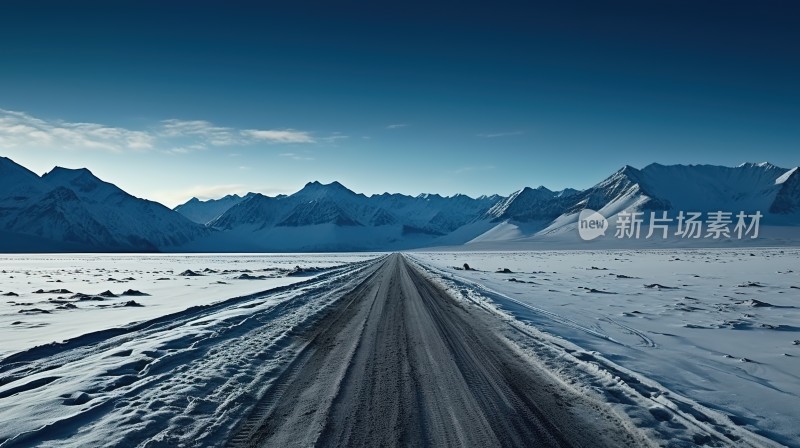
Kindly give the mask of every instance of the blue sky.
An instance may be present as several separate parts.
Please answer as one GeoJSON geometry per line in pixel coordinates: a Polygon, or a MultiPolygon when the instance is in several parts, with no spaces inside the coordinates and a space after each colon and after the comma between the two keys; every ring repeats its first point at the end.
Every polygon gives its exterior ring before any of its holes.
{"type": "Polygon", "coordinates": [[[361,2],[300,2],[287,2],[82,2],[3,5],[0,31],[0,153],[42,174],[54,166],[85,167],[136,195],[174,205],[192,196],[209,197],[252,190],[269,194],[293,192],[310,180],[339,181],[358,192],[507,194],[524,186],[587,188],[623,165],[643,166],[652,162],[736,165],[746,161],[767,161],[786,167],[797,165],[800,139],[800,8],[790,1],[741,2],[737,1],[483,2],[398,2],[386,6],[361,2]]]}

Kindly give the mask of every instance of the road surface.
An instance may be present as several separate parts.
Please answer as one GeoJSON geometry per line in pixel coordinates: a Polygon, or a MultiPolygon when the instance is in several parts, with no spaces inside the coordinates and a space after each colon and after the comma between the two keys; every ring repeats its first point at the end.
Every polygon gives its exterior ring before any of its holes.
{"type": "Polygon", "coordinates": [[[400,254],[385,257],[382,266],[301,336],[304,348],[230,440],[231,447],[285,447],[306,446],[377,447],[457,446],[478,447],[511,446],[525,447],[606,446],[643,446],[649,443],[627,429],[617,416],[599,404],[585,405],[590,399],[577,396],[532,366],[529,359],[494,331],[500,320],[482,310],[459,303],[429,280],[400,254]]]}

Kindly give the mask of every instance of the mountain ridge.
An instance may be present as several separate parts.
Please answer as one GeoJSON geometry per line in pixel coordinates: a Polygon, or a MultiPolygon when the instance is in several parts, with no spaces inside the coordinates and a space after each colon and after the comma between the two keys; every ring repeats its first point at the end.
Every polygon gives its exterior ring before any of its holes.
{"type": "Polygon", "coordinates": [[[133,196],[113,184],[97,178],[90,170],[55,167],[41,177],[5,157],[0,157],[0,251],[223,251],[315,251],[396,250],[470,244],[489,241],[537,241],[559,235],[576,236],[577,213],[586,208],[596,210],[611,220],[623,211],[675,212],[679,210],[709,212],[713,210],[763,212],[766,225],[800,227],[800,169],[783,169],[768,163],[745,163],[735,167],[708,165],[662,165],[655,162],[640,169],[627,164],[588,189],[551,190],[543,186],[522,188],[508,196],[484,195],[475,198],[462,194],[447,196],[431,193],[414,196],[386,192],[367,196],[353,191],[337,181],[326,184],[314,180],[292,195],[268,196],[253,192],[242,196],[232,195],[203,201],[195,197],[171,210],[158,203],[133,196]]]}
{"type": "Polygon", "coordinates": [[[90,170],[56,167],[40,177],[9,159],[4,157],[0,166],[2,175],[0,197],[0,231],[4,236],[0,241],[0,250],[37,252],[58,251],[68,247],[70,251],[112,252],[154,252],[166,247],[181,245],[207,234],[209,229],[193,223],[159,203],[134,197],[115,185],[97,178],[90,170]],[[40,243],[19,246],[15,240],[23,240],[40,243]]]}

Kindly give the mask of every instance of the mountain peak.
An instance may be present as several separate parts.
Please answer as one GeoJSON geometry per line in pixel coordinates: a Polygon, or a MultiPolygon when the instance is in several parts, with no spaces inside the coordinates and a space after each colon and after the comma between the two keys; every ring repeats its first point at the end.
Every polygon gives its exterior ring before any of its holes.
{"type": "Polygon", "coordinates": [[[747,162],[739,165],[738,168],[753,168],[774,169],[783,169],[781,168],[768,162],[747,162]]]}
{"type": "Polygon", "coordinates": [[[322,183],[319,181],[315,180],[307,183],[306,184],[304,188],[307,187],[317,188],[320,187],[326,187],[345,188],[340,182],[336,181],[331,182],[327,184],[322,183]]]}
{"type": "Polygon", "coordinates": [[[8,157],[0,156],[0,167],[11,166],[21,166],[9,158],[8,157]]]}
{"type": "Polygon", "coordinates": [[[32,176],[38,178],[38,176],[34,173],[21,165],[18,164],[9,158],[0,156],[0,171],[4,176],[8,175],[12,173],[17,173],[26,176],[32,176]]]}
{"type": "Polygon", "coordinates": [[[42,176],[42,180],[52,187],[66,186],[74,190],[85,199],[89,197],[96,201],[104,200],[110,196],[118,194],[129,195],[113,184],[104,181],[95,176],[91,171],[85,168],[73,169],[59,167],[55,167],[50,172],[46,173],[42,176]]]}
{"type": "Polygon", "coordinates": [[[422,193],[415,197],[419,199],[431,200],[431,199],[435,200],[442,199],[442,196],[436,193],[422,193]]]}
{"type": "Polygon", "coordinates": [[[12,190],[18,192],[22,190],[34,191],[38,190],[40,179],[38,175],[8,158],[0,156],[0,188],[5,194],[12,190]]]}
{"type": "MultiPolygon", "coordinates": [[[[641,171],[640,170],[630,165],[626,164],[618,170],[616,174],[625,174],[638,173],[641,171]]],[[[664,166],[656,163],[654,163],[649,165],[650,166],[657,167],[661,167],[664,166]]]]}
{"type": "Polygon", "coordinates": [[[352,196],[357,195],[355,193],[337,181],[334,181],[328,184],[324,184],[317,181],[307,183],[300,191],[293,194],[311,199],[316,199],[333,194],[352,196]]]}
{"type": "Polygon", "coordinates": [[[46,173],[42,176],[43,179],[56,180],[54,179],[63,180],[71,180],[81,178],[86,178],[90,176],[95,179],[97,179],[89,169],[85,168],[79,168],[75,169],[56,166],[50,171],[46,173]]]}
{"type": "Polygon", "coordinates": [[[332,189],[341,189],[351,191],[348,189],[338,181],[334,181],[330,183],[324,184],[320,182],[315,180],[307,183],[302,190],[311,189],[323,189],[327,188],[332,189]]]}
{"type": "Polygon", "coordinates": [[[523,188],[522,192],[532,192],[549,195],[553,193],[554,192],[542,185],[539,186],[535,188],[527,187],[523,188]]]}

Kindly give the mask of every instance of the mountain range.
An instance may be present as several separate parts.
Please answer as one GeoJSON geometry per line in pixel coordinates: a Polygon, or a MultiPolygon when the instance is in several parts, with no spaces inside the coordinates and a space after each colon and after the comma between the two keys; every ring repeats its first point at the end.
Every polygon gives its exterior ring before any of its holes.
{"type": "Polygon", "coordinates": [[[112,184],[98,179],[87,169],[68,169],[57,167],[44,175],[39,176],[5,157],[0,157],[0,250],[6,252],[150,252],[169,247],[178,247],[209,234],[211,230],[190,220],[159,203],[134,197],[112,184]]]}
{"type": "Polygon", "coordinates": [[[515,243],[545,241],[561,238],[576,240],[578,213],[585,208],[596,210],[612,220],[620,211],[699,211],[762,212],[762,226],[788,228],[794,236],[800,233],[800,175],[797,168],[785,169],[766,163],[748,163],[735,167],[704,165],[648,165],[641,170],[627,165],[587,190],[566,189],[559,191],[526,187],[506,197],[497,195],[474,198],[461,194],[445,197],[433,193],[414,196],[387,193],[368,196],[351,191],[338,182],[327,184],[312,181],[293,195],[268,196],[257,193],[203,201],[195,198],[170,210],[161,204],[132,196],[112,184],[100,180],[87,169],[55,168],[41,177],[6,158],[0,157],[0,252],[123,251],[215,251],[234,252],[395,250],[425,247],[475,245],[482,243],[505,243],[511,248],[515,243]]]}

